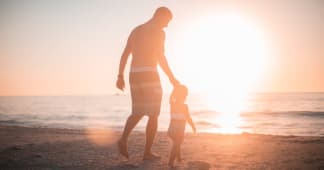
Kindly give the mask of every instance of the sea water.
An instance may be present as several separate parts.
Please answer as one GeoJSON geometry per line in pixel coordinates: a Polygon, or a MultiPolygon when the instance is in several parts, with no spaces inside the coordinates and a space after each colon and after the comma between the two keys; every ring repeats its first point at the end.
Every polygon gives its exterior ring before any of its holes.
{"type": "MultiPolygon", "coordinates": [[[[242,133],[246,132],[251,133],[282,135],[315,136],[324,136],[324,93],[259,93],[251,95],[246,99],[247,107],[235,113],[227,113],[214,108],[209,107],[202,96],[190,94],[187,101],[190,111],[192,117],[197,126],[198,132],[225,133],[242,133]]],[[[68,128],[74,129],[95,128],[101,128],[118,130],[122,130],[125,123],[131,111],[131,101],[129,95],[104,95],[100,96],[6,96],[0,97],[0,125],[11,125],[31,127],[68,128]]],[[[164,95],[162,103],[161,112],[159,118],[159,131],[166,131],[169,124],[169,111],[168,96],[164,95]]],[[[135,128],[134,130],[144,131],[148,118],[144,117],[135,128]]],[[[186,131],[191,131],[188,125],[186,131]]]]}

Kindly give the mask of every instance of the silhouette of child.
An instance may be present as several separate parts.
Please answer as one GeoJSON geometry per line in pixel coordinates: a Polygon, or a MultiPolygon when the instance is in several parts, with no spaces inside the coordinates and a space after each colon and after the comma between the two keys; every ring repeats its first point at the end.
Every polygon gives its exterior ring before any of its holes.
{"type": "Polygon", "coordinates": [[[179,86],[175,86],[170,97],[170,119],[171,117],[170,122],[168,130],[168,135],[171,139],[173,144],[172,147],[170,154],[169,161],[168,165],[172,167],[174,166],[174,161],[177,157],[177,161],[181,162],[181,159],[180,148],[184,138],[185,126],[187,122],[191,125],[193,131],[196,133],[196,129],[195,125],[192,120],[189,113],[187,104],[185,104],[185,101],[188,94],[188,89],[183,85],[177,85],[179,86]]]}

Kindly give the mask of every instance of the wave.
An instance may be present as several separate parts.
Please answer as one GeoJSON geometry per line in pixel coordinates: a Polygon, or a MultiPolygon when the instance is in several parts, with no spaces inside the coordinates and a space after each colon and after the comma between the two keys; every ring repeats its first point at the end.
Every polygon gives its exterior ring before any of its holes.
{"type": "Polygon", "coordinates": [[[299,112],[298,114],[301,116],[306,116],[319,117],[324,118],[324,112],[315,112],[309,111],[307,112],[299,112]]]}
{"type": "MultiPolygon", "coordinates": [[[[262,115],[263,116],[300,116],[305,117],[320,118],[324,118],[324,111],[252,111],[248,112],[242,112],[241,111],[240,116],[247,117],[262,115]]],[[[214,115],[220,114],[222,113],[212,110],[198,110],[196,111],[192,111],[191,114],[196,116],[213,114],[214,115]]]]}
{"type": "Polygon", "coordinates": [[[324,112],[305,111],[278,111],[274,112],[270,111],[266,111],[262,112],[244,112],[239,115],[248,117],[261,115],[264,116],[296,116],[305,117],[320,118],[324,118],[324,112]]]}
{"type": "Polygon", "coordinates": [[[217,128],[221,127],[221,126],[215,123],[210,122],[206,121],[197,121],[195,122],[197,125],[213,128],[217,128]]]}
{"type": "Polygon", "coordinates": [[[196,111],[191,111],[191,114],[194,115],[209,114],[215,114],[219,113],[213,110],[198,110],[196,111]]]}
{"type": "Polygon", "coordinates": [[[14,120],[0,120],[0,124],[9,125],[19,124],[21,122],[14,120]]]}

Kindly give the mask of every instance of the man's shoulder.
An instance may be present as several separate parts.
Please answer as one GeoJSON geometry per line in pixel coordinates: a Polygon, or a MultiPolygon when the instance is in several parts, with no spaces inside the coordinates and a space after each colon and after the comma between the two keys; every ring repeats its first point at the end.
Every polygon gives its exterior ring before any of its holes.
{"type": "Polygon", "coordinates": [[[145,27],[145,23],[143,24],[141,24],[135,27],[134,30],[144,29],[143,28],[145,27]]]}
{"type": "Polygon", "coordinates": [[[132,31],[132,33],[134,33],[141,29],[143,26],[142,27],[143,24],[136,26],[132,31]]]}
{"type": "Polygon", "coordinates": [[[144,32],[145,32],[145,24],[141,24],[141,25],[136,26],[131,32],[132,35],[136,35],[141,34],[144,32]]]}
{"type": "Polygon", "coordinates": [[[163,29],[158,29],[154,28],[151,24],[147,23],[143,23],[145,24],[141,24],[135,27],[132,32],[134,33],[139,32],[151,33],[163,36],[165,36],[165,33],[163,29]]]}

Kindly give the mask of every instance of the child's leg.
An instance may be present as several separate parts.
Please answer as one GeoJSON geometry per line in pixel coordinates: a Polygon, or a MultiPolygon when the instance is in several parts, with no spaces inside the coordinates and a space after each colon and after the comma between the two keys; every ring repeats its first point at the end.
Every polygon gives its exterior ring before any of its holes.
{"type": "Polygon", "coordinates": [[[173,141],[173,143],[170,154],[168,165],[170,166],[174,166],[174,162],[176,155],[176,149],[177,151],[175,141],[173,141]]]}
{"type": "Polygon", "coordinates": [[[172,147],[171,149],[169,161],[168,165],[170,166],[174,166],[174,161],[177,155],[177,153],[179,149],[178,150],[179,146],[179,144],[174,138],[172,147]]]}
{"type": "Polygon", "coordinates": [[[183,133],[181,136],[180,134],[177,138],[178,145],[179,147],[178,146],[176,153],[177,151],[176,157],[178,162],[181,162],[181,150],[180,152],[181,148],[181,145],[183,141],[184,135],[183,133]]]}

